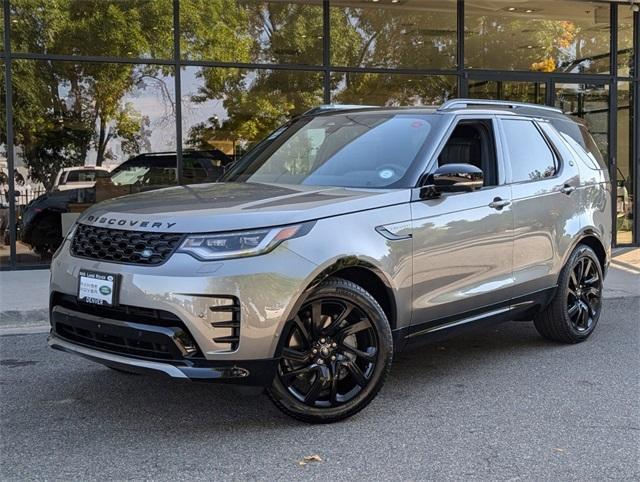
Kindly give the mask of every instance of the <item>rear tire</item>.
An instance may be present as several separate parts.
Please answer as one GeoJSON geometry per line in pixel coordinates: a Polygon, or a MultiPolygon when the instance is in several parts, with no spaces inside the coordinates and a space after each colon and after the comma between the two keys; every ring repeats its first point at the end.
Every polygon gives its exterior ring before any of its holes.
{"type": "Polygon", "coordinates": [[[386,315],[372,295],[353,282],[333,277],[307,292],[304,301],[283,335],[284,343],[275,378],[267,393],[276,406],[288,416],[310,423],[331,423],[350,417],[368,405],[380,390],[391,367],[393,348],[392,335],[386,315]]]}
{"type": "Polygon", "coordinates": [[[574,251],[560,273],[557,290],[550,304],[534,318],[535,327],[541,336],[552,341],[571,344],[582,342],[588,338],[594,330],[601,313],[602,300],[603,274],[599,259],[595,253],[590,247],[580,244],[574,251]]]}

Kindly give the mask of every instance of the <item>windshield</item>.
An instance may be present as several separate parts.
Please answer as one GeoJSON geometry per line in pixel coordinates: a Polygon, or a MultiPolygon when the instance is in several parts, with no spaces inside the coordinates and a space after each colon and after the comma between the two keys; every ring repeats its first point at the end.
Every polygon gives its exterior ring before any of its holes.
{"type": "Polygon", "coordinates": [[[306,118],[298,121],[249,158],[244,158],[225,176],[224,181],[271,183],[302,185],[374,188],[390,187],[402,179],[417,158],[437,118],[432,115],[389,112],[361,112],[306,118]]]}

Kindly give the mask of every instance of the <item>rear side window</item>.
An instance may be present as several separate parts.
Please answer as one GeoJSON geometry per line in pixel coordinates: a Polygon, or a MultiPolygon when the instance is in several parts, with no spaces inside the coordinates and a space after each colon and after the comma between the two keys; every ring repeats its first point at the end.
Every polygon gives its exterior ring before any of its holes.
{"type": "Polygon", "coordinates": [[[561,133],[568,136],[580,145],[584,149],[597,165],[596,169],[607,169],[606,163],[595,141],[589,132],[586,126],[575,122],[563,119],[550,119],[550,123],[561,133]]]}
{"type": "Polygon", "coordinates": [[[502,122],[512,175],[512,182],[534,181],[554,176],[556,172],[556,166],[555,157],[548,144],[533,122],[525,120],[503,119],[502,122]]]}

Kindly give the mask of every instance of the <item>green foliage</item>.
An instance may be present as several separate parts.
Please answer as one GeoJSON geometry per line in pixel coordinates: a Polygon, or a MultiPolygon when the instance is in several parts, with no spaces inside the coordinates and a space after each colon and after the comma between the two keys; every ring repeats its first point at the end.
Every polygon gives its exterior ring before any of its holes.
{"type": "MultiPolygon", "coordinates": [[[[82,63],[20,60],[13,63],[14,115],[15,142],[32,178],[50,188],[59,168],[84,164],[89,150],[96,150],[98,166],[110,156],[109,141],[118,138],[125,153],[135,153],[148,146],[149,120],[121,99],[135,88],[141,77],[163,72],[164,68],[118,63],[82,63]]],[[[99,0],[16,0],[12,2],[12,48],[16,51],[59,53],[95,56],[148,57],[172,55],[172,10],[170,1],[158,0],[105,1],[99,0]]]]}

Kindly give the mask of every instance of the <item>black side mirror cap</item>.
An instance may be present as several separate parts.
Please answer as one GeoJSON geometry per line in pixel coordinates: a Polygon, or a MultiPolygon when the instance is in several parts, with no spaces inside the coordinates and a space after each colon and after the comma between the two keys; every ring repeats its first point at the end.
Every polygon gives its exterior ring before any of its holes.
{"type": "Polygon", "coordinates": [[[438,168],[428,176],[424,187],[432,196],[434,192],[440,193],[459,192],[470,192],[482,188],[484,181],[483,171],[474,165],[465,163],[453,163],[451,164],[446,164],[438,168]]]}

